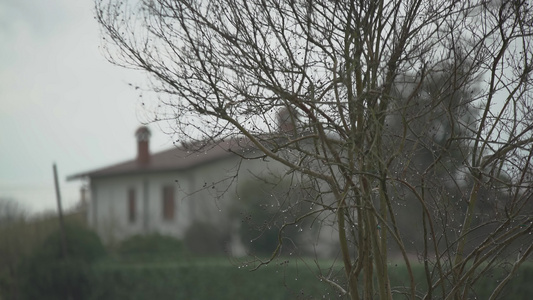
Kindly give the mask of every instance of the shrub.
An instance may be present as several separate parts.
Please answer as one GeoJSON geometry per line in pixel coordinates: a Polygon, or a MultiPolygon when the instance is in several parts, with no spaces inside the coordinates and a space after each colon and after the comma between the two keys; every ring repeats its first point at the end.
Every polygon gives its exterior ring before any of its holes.
{"type": "Polygon", "coordinates": [[[222,254],[226,249],[226,245],[229,240],[229,234],[224,232],[212,224],[198,221],[192,224],[188,229],[185,234],[184,242],[188,250],[196,254],[205,255],[222,254]]]}
{"type": "Polygon", "coordinates": [[[68,223],[65,227],[66,247],[66,255],[64,255],[61,241],[62,237],[61,232],[57,230],[44,240],[41,246],[36,249],[23,264],[21,278],[22,286],[21,293],[22,299],[90,299],[91,287],[91,282],[93,278],[91,263],[105,255],[105,250],[98,236],[93,232],[82,226],[68,223]]]}
{"type": "Polygon", "coordinates": [[[118,245],[117,252],[120,258],[123,258],[129,260],[134,260],[150,258],[172,258],[181,256],[184,252],[183,242],[175,238],[168,236],[157,234],[150,234],[148,235],[135,235],[123,241],[118,245]]]}
{"type": "MultiPolygon", "coordinates": [[[[81,225],[73,223],[66,224],[65,229],[67,252],[67,257],[74,259],[79,259],[88,262],[92,262],[97,259],[105,256],[106,252],[104,247],[96,233],[81,225]]],[[[62,238],[60,230],[55,230],[44,242],[41,247],[34,252],[34,256],[40,256],[43,258],[62,258],[61,240],[62,238]]]]}
{"type": "Polygon", "coordinates": [[[284,226],[285,224],[292,223],[298,214],[310,212],[310,207],[306,199],[311,196],[304,186],[294,186],[289,182],[276,177],[271,178],[265,178],[265,181],[255,181],[245,182],[239,189],[239,197],[237,203],[233,208],[233,216],[241,217],[241,225],[239,229],[239,234],[244,245],[251,255],[270,255],[278,247],[280,231],[282,227],[281,237],[283,241],[282,254],[287,254],[302,250],[310,245],[302,242],[306,235],[300,233],[299,228],[306,227],[310,228],[310,223],[305,220],[300,220],[296,226],[284,226]]]}
{"type": "Polygon", "coordinates": [[[153,299],[189,299],[200,300],[215,299],[219,300],[240,299],[273,299],[278,300],[301,299],[339,299],[337,291],[325,282],[320,282],[313,271],[300,264],[295,260],[281,264],[273,264],[251,272],[249,267],[239,267],[224,259],[201,259],[197,258],[186,262],[157,264],[157,263],[131,265],[118,262],[114,263],[98,264],[96,268],[99,282],[96,286],[99,290],[93,295],[94,299],[126,299],[130,300],[153,299]]]}

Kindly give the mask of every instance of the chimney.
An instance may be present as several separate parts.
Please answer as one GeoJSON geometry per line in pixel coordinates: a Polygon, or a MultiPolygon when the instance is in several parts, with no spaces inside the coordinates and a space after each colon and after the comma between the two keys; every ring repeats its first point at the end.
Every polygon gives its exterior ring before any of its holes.
{"type": "Polygon", "coordinates": [[[140,164],[144,165],[148,163],[149,163],[150,159],[149,146],[149,139],[151,134],[147,126],[141,126],[136,130],[135,135],[137,139],[137,160],[138,164],[140,164]]]}
{"type": "Polygon", "coordinates": [[[295,120],[296,122],[298,116],[296,111],[287,107],[282,107],[278,112],[278,128],[279,132],[284,133],[293,132],[295,129],[295,120]]]}

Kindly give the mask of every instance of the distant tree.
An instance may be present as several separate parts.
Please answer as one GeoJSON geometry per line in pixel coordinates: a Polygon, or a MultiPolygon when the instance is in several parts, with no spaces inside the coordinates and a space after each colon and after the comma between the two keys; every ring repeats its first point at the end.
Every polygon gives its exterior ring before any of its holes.
{"type": "Polygon", "coordinates": [[[211,223],[199,221],[194,221],[185,233],[184,241],[188,249],[193,253],[197,255],[219,255],[227,253],[230,240],[229,234],[225,228],[221,228],[211,223]]]}
{"type": "Polygon", "coordinates": [[[63,253],[61,241],[61,233],[58,229],[47,237],[40,246],[36,247],[25,261],[21,269],[21,299],[91,299],[91,285],[93,278],[91,263],[105,256],[106,252],[98,236],[92,231],[83,226],[73,223],[66,223],[65,232],[67,243],[67,254],[63,253]]]}
{"type": "MultiPolygon", "coordinates": [[[[396,82],[394,108],[386,121],[389,150],[400,146],[409,151],[401,151],[389,170],[402,170],[402,176],[407,179],[412,186],[421,187],[427,183],[431,186],[426,202],[435,202],[435,205],[445,205],[455,202],[455,205],[449,206],[447,211],[441,206],[430,210],[435,213],[434,219],[443,217],[438,215],[442,213],[450,213],[449,209],[454,208],[453,215],[462,214],[466,208],[465,201],[452,201],[463,197],[462,189],[471,189],[472,181],[470,177],[462,176],[464,169],[463,162],[467,159],[466,154],[470,152],[469,140],[473,137],[473,122],[478,116],[479,109],[473,105],[473,94],[477,92],[478,80],[467,73],[461,74],[461,66],[454,67],[444,61],[439,68],[426,74],[426,79],[421,83],[416,74],[400,76],[396,82]],[[452,76],[449,72],[456,72],[457,76],[452,76]],[[460,81],[469,82],[465,85],[460,81]],[[454,139],[460,135],[461,139],[454,139]]],[[[412,211],[422,212],[414,208],[418,206],[416,196],[411,194],[408,186],[395,186],[398,194],[404,195],[398,202],[403,204],[397,208],[397,222],[403,233],[403,237],[409,242],[407,248],[420,247],[426,238],[418,218],[412,218],[412,211]]],[[[439,223],[440,229],[451,228],[449,221],[439,223]]],[[[453,222],[457,227],[461,224],[453,222]]],[[[462,218],[457,218],[458,223],[462,218]]]]}
{"type": "Polygon", "coordinates": [[[146,72],[158,99],[154,120],[166,120],[173,124],[179,139],[193,141],[200,149],[222,139],[247,142],[262,153],[255,158],[276,161],[287,168],[287,176],[295,176],[314,187],[313,210],[287,222],[302,221],[305,217],[332,223],[337,229],[339,253],[344,266],[344,285],[326,271],[320,276],[352,299],[391,299],[394,293],[404,294],[409,298],[428,298],[463,299],[475,295],[476,282],[495,268],[507,268],[509,274],[493,280],[498,283],[490,298],[497,298],[533,249],[532,173],[533,139],[533,15],[529,1],[517,0],[308,1],[234,0],[156,0],[134,1],[96,0],[96,16],[105,34],[104,49],[112,63],[146,72]],[[397,253],[410,273],[403,285],[391,287],[390,278],[392,253],[397,253]],[[415,282],[412,264],[419,262],[424,266],[424,285],[415,282]],[[415,229],[399,225],[398,212],[408,213],[415,229]],[[413,244],[409,231],[418,230],[419,243],[413,244]]]}
{"type": "Polygon", "coordinates": [[[22,206],[12,199],[1,198],[0,201],[0,295],[4,296],[8,299],[17,299],[19,292],[18,286],[19,264],[29,252],[32,241],[28,241],[28,237],[26,225],[27,217],[27,213],[22,206]]]}
{"type": "Polygon", "coordinates": [[[241,183],[237,194],[239,199],[233,203],[232,212],[235,218],[241,220],[239,231],[241,239],[250,254],[264,256],[275,252],[289,256],[298,253],[312,252],[303,241],[304,236],[302,227],[305,227],[307,237],[311,239],[315,236],[307,219],[298,220],[299,217],[309,212],[313,201],[312,196],[303,186],[301,182],[292,182],[283,177],[265,176],[267,177],[251,179],[241,183]]]}

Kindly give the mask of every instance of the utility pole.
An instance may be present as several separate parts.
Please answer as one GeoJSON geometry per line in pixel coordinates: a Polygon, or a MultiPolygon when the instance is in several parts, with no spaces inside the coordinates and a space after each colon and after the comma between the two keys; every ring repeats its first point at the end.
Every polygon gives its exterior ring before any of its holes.
{"type": "Polygon", "coordinates": [[[56,195],[58,211],[59,222],[60,226],[62,254],[63,258],[67,258],[67,244],[65,228],[64,220],[62,210],[61,198],[58,179],[56,164],[54,162],[53,167],[54,179],[56,195]]]}

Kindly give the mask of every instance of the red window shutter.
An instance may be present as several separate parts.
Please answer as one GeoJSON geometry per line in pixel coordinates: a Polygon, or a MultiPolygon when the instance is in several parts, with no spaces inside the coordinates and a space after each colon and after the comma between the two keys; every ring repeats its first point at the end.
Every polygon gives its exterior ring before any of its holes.
{"type": "Polygon", "coordinates": [[[166,220],[174,220],[175,214],[175,206],[174,191],[174,187],[172,186],[164,186],[163,189],[163,219],[166,220]]]}
{"type": "Polygon", "coordinates": [[[136,220],[136,213],[137,215],[136,206],[136,200],[135,189],[132,188],[128,190],[128,218],[130,223],[134,223],[136,220]]]}

